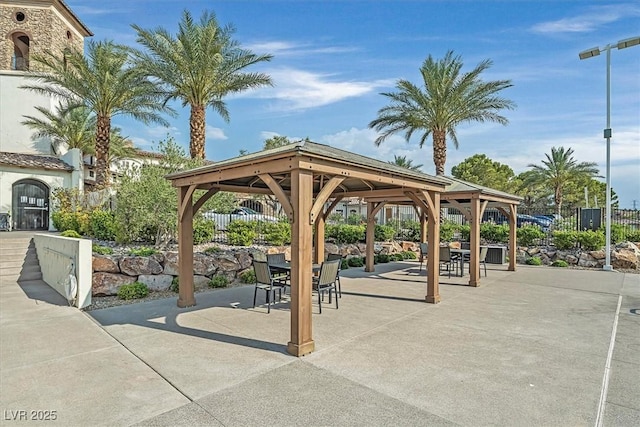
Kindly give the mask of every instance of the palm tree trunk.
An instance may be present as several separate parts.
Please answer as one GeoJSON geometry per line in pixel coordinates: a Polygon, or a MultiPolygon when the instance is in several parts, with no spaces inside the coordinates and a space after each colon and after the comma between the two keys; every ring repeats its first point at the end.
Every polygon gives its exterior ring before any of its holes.
{"type": "Polygon", "coordinates": [[[200,105],[191,105],[190,122],[190,154],[192,159],[205,159],[205,107],[200,105]]]}
{"type": "Polygon", "coordinates": [[[110,132],[111,120],[110,116],[98,115],[97,119],[96,132],[95,155],[96,153],[96,187],[103,188],[108,186],[110,182],[110,171],[108,158],[110,139],[110,132]]]}
{"type": "Polygon", "coordinates": [[[446,132],[441,130],[433,130],[433,157],[434,163],[436,167],[436,175],[444,175],[445,171],[446,155],[447,146],[446,148],[446,132]]]}
{"type": "Polygon", "coordinates": [[[554,212],[558,215],[560,215],[563,201],[563,196],[562,192],[560,188],[556,188],[555,191],[554,197],[556,212],[554,212]]]}

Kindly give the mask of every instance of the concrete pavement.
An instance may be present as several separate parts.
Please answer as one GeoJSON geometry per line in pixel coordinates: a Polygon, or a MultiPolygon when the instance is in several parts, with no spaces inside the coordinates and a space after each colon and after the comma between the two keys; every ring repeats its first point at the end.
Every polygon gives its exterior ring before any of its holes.
{"type": "Polygon", "coordinates": [[[82,313],[68,306],[42,283],[19,283],[3,275],[0,287],[1,403],[3,424],[11,425],[6,410],[55,410],[61,425],[451,425],[594,425],[599,413],[605,426],[640,425],[640,313],[640,275],[519,266],[517,272],[507,272],[505,266],[492,266],[478,289],[463,285],[468,278],[442,278],[440,305],[423,303],[426,283],[416,261],[377,265],[374,275],[355,268],[342,272],[343,297],[339,309],[324,303],[322,316],[314,303],[314,333],[316,352],[299,359],[286,354],[290,320],[287,301],[277,304],[268,315],[265,306],[251,308],[253,286],[196,294],[197,307],[178,309],[174,298],[82,313]],[[606,398],[601,400],[605,371],[608,375],[606,398]],[[609,350],[615,323],[614,351],[609,350]]]}

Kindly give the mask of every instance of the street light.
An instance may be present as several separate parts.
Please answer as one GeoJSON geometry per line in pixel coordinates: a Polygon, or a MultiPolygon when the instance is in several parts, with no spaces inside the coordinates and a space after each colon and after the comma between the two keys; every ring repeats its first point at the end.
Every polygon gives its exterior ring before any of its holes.
{"type": "Polygon", "coordinates": [[[606,188],[605,233],[606,245],[605,252],[605,264],[602,270],[612,271],[611,260],[611,249],[610,245],[611,239],[611,188],[610,165],[610,141],[612,134],[610,119],[611,99],[610,101],[611,72],[610,59],[611,48],[615,46],[620,50],[640,44],[640,36],[620,40],[616,45],[607,44],[603,49],[597,47],[586,50],[579,53],[579,58],[582,60],[597,56],[602,52],[606,52],[606,127],[604,130],[604,138],[606,138],[606,188]]]}

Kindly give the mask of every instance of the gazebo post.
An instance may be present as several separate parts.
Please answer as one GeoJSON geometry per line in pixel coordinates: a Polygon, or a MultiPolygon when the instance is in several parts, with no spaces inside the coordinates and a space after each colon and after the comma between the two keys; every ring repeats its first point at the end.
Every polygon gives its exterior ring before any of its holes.
{"type": "Polygon", "coordinates": [[[440,236],[440,192],[434,191],[429,191],[426,195],[431,201],[429,205],[428,231],[427,235],[428,245],[427,278],[427,293],[425,299],[427,303],[440,303],[439,286],[439,252],[440,248],[439,244],[440,236]]]}
{"type": "Polygon", "coordinates": [[[517,234],[516,232],[517,228],[517,209],[516,205],[511,204],[509,207],[509,262],[508,271],[516,271],[516,256],[517,234]]]}
{"type": "Polygon", "coordinates": [[[314,252],[313,263],[319,264],[324,261],[325,243],[325,216],[322,212],[317,218],[314,226],[315,230],[314,239],[314,252]]]}
{"type": "Polygon", "coordinates": [[[420,208],[420,242],[426,242],[427,240],[427,213],[425,209],[424,208],[420,208]]]}
{"type": "Polygon", "coordinates": [[[475,195],[471,200],[471,219],[470,242],[470,248],[471,252],[470,257],[470,276],[469,285],[475,287],[480,286],[479,254],[480,250],[480,229],[481,209],[479,196],[475,195]]]}
{"type": "Polygon", "coordinates": [[[291,340],[287,345],[287,351],[291,354],[299,357],[314,351],[315,344],[312,338],[312,249],[311,245],[312,239],[312,227],[310,215],[313,202],[313,172],[305,170],[295,169],[291,173],[291,202],[293,214],[291,241],[291,328],[291,340]]]}
{"type": "Polygon", "coordinates": [[[375,217],[373,213],[375,206],[373,202],[367,202],[367,213],[366,236],[366,259],[365,272],[375,272],[374,261],[374,251],[375,229],[375,217]]]}
{"type": "Polygon", "coordinates": [[[188,187],[184,186],[178,188],[178,204],[179,208],[178,215],[178,239],[179,247],[178,251],[179,273],[179,295],[177,305],[182,308],[196,305],[194,293],[193,274],[193,206],[192,199],[193,191],[188,187]]]}

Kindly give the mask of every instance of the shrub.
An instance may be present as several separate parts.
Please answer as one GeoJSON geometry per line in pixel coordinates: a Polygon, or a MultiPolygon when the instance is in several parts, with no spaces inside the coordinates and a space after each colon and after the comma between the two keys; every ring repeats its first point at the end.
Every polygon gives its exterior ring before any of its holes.
{"type": "Polygon", "coordinates": [[[375,241],[391,241],[395,236],[395,231],[394,227],[387,225],[379,225],[375,225],[374,237],[375,241]]]}
{"type": "Polygon", "coordinates": [[[377,262],[378,263],[388,263],[390,260],[390,256],[386,254],[378,254],[377,256],[376,254],[377,262]]]}
{"type": "Polygon", "coordinates": [[[52,214],[52,220],[56,229],[62,232],[69,230],[73,230],[79,234],[86,234],[89,228],[89,214],[81,211],[75,212],[77,211],[71,212],[57,211],[52,214]]]}
{"type": "Polygon", "coordinates": [[[403,220],[405,221],[400,222],[400,229],[398,233],[398,237],[403,240],[406,240],[416,242],[420,241],[420,236],[421,232],[420,227],[420,222],[408,220],[403,220]]]}
{"type": "Polygon", "coordinates": [[[458,226],[458,231],[459,231],[461,235],[461,239],[465,241],[470,241],[470,237],[471,227],[469,224],[463,224],[458,226]]]}
{"type": "Polygon", "coordinates": [[[440,241],[448,242],[453,240],[453,238],[454,234],[457,229],[457,225],[456,224],[449,221],[446,221],[441,225],[440,230],[440,241]]]}
{"type": "Polygon", "coordinates": [[[77,232],[73,230],[66,230],[59,235],[63,237],[74,238],[81,238],[82,236],[77,232]]]}
{"type": "Polygon", "coordinates": [[[347,259],[343,258],[341,262],[341,270],[345,270],[349,268],[349,264],[347,259]]]}
{"type": "Polygon", "coordinates": [[[411,251],[402,251],[403,259],[408,260],[413,260],[417,259],[417,255],[415,252],[411,251]]]}
{"type": "Polygon", "coordinates": [[[553,234],[554,245],[555,245],[557,249],[564,250],[570,249],[574,247],[577,241],[577,233],[574,231],[554,231],[553,234]]]}
{"type": "Polygon", "coordinates": [[[390,261],[402,261],[405,259],[403,254],[401,253],[398,253],[390,255],[390,261]]]}
{"type": "Polygon", "coordinates": [[[517,239],[522,245],[526,246],[530,246],[534,244],[536,240],[543,238],[545,234],[538,226],[530,225],[526,225],[517,229],[517,239]]]}
{"type": "Polygon", "coordinates": [[[115,240],[116,232],[116,228],[115,215],[111,212],[97,209],[90,213],[89,220],[89,234],[94,237],[101,240],[115,240]]]}
{"type": "Polygon", "coordinates": [[[247,283],[247,284],[256,282],[256,277],[254,269],[250,269],[245,271],[240,275],[240,279],[242,283],[247,283]]]}
{"type": "Polygon", "coordinates": [[[93,243],[92,248],[92,252],[102,255],[109,255],[113,254],[113,249],[109,247],[100,246],[93,243]]]}
{"type": "Polygon", "coordinates": [[[219,253],[223,250],[216,246],[212,246],[210,247],[209,247],[204,250],[204,253],[209,254],[214,254],[219,253]]]}
{"type": "Polygon", "coordinates": [[[149,256],[158,253],[158,251],[152,248],[146,247],[143,247],[139,248],[134,248],[129,251],[128,254],[134,256],[149,256]]]}
{"type": "Polygon", "coordinates": [[[263,231],[264,238],[267,243],[273,245],[280,246],[291,243],[291,227],[289,221],[281,221],[279,222],[268,222],[264,224],[263,231]]]}
{"type": "Polygon", "coordinates": [[[489,242],[500,243],[504,243],[508,242],[509,236],[509,228],[507,224],[499,225],[489,222],[485,222],[480,225],[480,234],[481,238],[489,242]]]}
{"type": "MultiPolygon", "coordinates": [[[[620,224],[611,224],[611,243],[615,243],[613,244],[620,243],[627,240],[627,234],[624,227],[620,224]]],[[[605,238],[606,240],[606,235],[605,238]]]]}
{"type": "Polygon", "coordinates": [[[210,242],[212,241],[215,233],[215,226],[214,222],[206,219],[199,218],[194,221],[193,228],[193,243],[197,245],[210,242]]]}
{"type": "Polygon", "coordinates": [[[253,243],[257,236],[256,229],[257,225],[255,221],[244,221],[234,220],[229,223],[227,227],[227,239],[229,244],[237,246],[249,246],[253,243]]]}
{"type": "Polygon", "coordinates": [[[227,277],[223,275],[214,275],[209,282],[209,287],[214,288],[222,288],[226,287],[229,283],[229,281],[227,277]]]}
{"type": "Polygon", "coordinates": [[[551,265],[551,266],[556,267],[568,267],[568,263],[566,261],[562,260],[555,260],[551,265]]]}
{"type": "Polygon", "coordinates": [[[179,292],[179,277],[177,276],[175,277],[174,277],[172,281],[169,289],[173,292],[179,292]]]}
{"type": "Polygon", "coordinates": [[[126,285],[122,285],[118,290],[117,295],[120,299],[127,300],[142,298],[146,297],[149,293],[149,288],[145,284],[138,282],[137,282],[126,285]]]}
{"type": "Polygon", "coordinates": [[[605,244],[605,235],[600,231],[585,230],[587,231],[582,231],[577,234],[577,239],[581,246],[583,248],[587,250],[596,250],[602,248],[605,244]]]}
{"type": "Polygon", "coordinates": [[[640,230],[637,230],[633,231],[628,231],[626,235],[626,240],[630,241],[631,242],[640,242],[640,230]]]}
{"type": "Polygon", "coordinates": [[[538,266],[542,265],[542,260],[538,257],[533,257],[526,260],[526,264],[531,265],[538,266]]]}
{"type": "Polygon", "coordinates": [[[327,219],[327,222],[334,223],[340,223],[344,222],[344,216],[340,213],[333,213],[329,215],[327,219]]]}
{"type": "Polygon", "coordinates": [[[346,222],[350,225],[359,225],[365,223],[366,223],[366,217],[355,213],[351,213],[347,218],[346,222]]]}
{"type": "Polygon", "coordinates": [[[348,262],[348,266],[351,267],[363,267],[364,265],[364,259],[361,257],[352,257],[347,260],[348,262]]]}
{"type": "Polygon", "coordinates": [[[330,225],[326,226],[326,237],[335,239],[337,243],[342,243],[351,244],[365,239],[366,226],[362,225],[336,224],[338,225],[330,225]]]}

